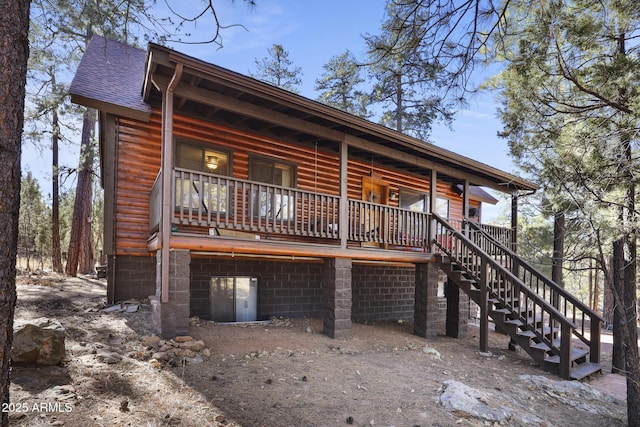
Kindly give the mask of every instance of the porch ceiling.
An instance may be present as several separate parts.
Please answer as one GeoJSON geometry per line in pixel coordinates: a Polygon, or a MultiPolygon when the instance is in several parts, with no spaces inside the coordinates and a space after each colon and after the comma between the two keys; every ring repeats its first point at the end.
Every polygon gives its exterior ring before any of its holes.
{"type": "Polygon", "coordinates": [[[349,146],[349,156],[417,174],[428,175],[433,168],[439,172],[438,179],[456,184],[468,179],[471,185],[485,186],[506,193],[537,190],[537,186],[528,181],[482,163],[416,139],[309,99],[223,68],[204,62],[161,46],[150,44],[143,91],[144,101],[159,108],[162,102],[162,93],[173,77],[176,64],[183,64],[183,73],[174,90],[174,111],[186,115],[225,124],[268,136],[337,152],[339,148],[338,142],[345,141],[349,146]]]}

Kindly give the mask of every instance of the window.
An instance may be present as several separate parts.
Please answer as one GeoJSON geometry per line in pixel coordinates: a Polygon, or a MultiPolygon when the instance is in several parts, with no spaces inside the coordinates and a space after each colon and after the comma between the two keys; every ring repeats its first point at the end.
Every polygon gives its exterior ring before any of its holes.
{"type": "Polygon", "coordinates": [[[254,191],[254,205],[258,208],[254,211],[254,215],[258,214],[263,217],[287,220],[294,218],[295,212],[295,199],[293,193],[286,188],[293,188],[295,184],[296,169],[294,165],[265,158],[251,158],[249,175],[251,180],[273,185],[273,187],[264,187],[254,191]]]}
{"type": "MultiPolygon", "coordinates": [[[[409,214],[403,214],[400,225],[403,235],[402,237],[409,243],[422,244],[422,239],[426,236],[428,228],[428,224],[425,217],[421,215],[409,214]]],[[[413,212],[428,212],[429,200],[429,194],[405,189],[399,189],[399,207],[413,212]]]]}
{"type": "Polygon", "coordinates": [[[439,216],[444,219],[449,219],[449,201],[447,198],[441,197],[437,197],[436,202],[436,206],[435,213],[439,216]]]}
{"type": "Polygon", "coordinates": [[[401,209],[405,209],[417,212],[428,212],[428,193],[421,193],[413,190],[399,189],[399,206],[401,209]]]}
{"type": "Polygon", "coordinates": [[[255,181],[287,187],[294,187],[295,166],[289,164],[281,163],[268,159],[256,158],[252,158],[250,168],[250,179],[255,181]]]}
{"type": "Polygon", "coordinates": [[[208,173],[222,175],[229,175],[229,154],[221,150],[207,147],[203,145],[198,145],[179,141],[176,145],[175,166],[181,168],[208,173]]]}
{"type": "Polygon", "coordinates": [[[206,174],[229,175],[230,171],[230,154],[219,149],[201,144],[190,143],[179,140],[176,144],[175,157],[175,167],[195,172],[201,172],[206,175],[196,174],[192,175],[188,172],[177,171],[176,183],[176,207],[196,210],[226,212],[228,203],[227,196],[227,181],[223,178],[208,175],[206,174]]]}

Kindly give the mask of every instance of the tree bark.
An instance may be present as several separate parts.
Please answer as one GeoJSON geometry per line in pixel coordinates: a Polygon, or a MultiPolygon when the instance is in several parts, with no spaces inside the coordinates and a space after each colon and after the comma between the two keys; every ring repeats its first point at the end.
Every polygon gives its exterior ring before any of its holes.
{"type": "MultiPolygon", "coordinates": [[[[16,299],[15,283],[19,209],[20,205],[21,155],[21,140],[23,128],[25,91],[29,45],[28,40],[30,0],[5,0],[0,3],[0,79],[0,144],[0,219],[0,279],[0,361],[2,365],[0,375],[0,405],[9,404],[10,374],[10,351],[13,339],[13,321],[16,299]]],[[[2,411],[0,420],[3,427],[8,425],[8,412],[2,411]]]]}
{"type": "Polygon", "coordinates": [[[624,291],[624,287],[623,278],[624,274],[623,261],[623,241],[620,239],[613,242],[613,254],[612,265],[613,285],[612,289],[613,301],[613,336],[612,373],[624,374],[624,357],[623,338],[622,333],[623,329],[621,311],[617,308],[621,302],[621,296],[624,291]]]}
{"type": "Polygon", "coordinates": [[[96,115],[94,110],[88,109],[84,112],[80,156],[80,169],[77,182],[68,255],[66,274],[70,276],[76,276],[80,267],[81,273],[87,274],[92,272],[93,268],[92,263],[93,253],[91,241],[91,197],[92,193],[91,189],[93,157],[93,151],[91,143],[95,127],[96,115]]]}
{"type": "MultiPolygon", "coordinates": [[[[52,114],[52,124],[53,128],[52,139],[52,222],[51,226],[52,246],[52,262],[53,272],[62,273],[63,269],[61,253],[60,235],[59,226],[59,130],[58,113],[55,107],[52,114]]],[[[52,74],[53,78],[53,84],[55,88],[55,74],[52,74]]]]}
{"type": "Polygon", "coordinates": [[[563,211],[554,213],[554,226],[553,249],[552,272],[552,281],[559,285],[560,287],[564,288],[563,277],[564,242],[565,238],[565,215],[563,211]]]}

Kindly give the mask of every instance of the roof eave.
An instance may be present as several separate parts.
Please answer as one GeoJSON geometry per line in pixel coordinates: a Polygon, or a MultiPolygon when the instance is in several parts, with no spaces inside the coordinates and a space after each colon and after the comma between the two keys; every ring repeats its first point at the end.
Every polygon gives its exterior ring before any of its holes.
{"type": "Polygon", "coordinates": [[[504,193],[521,191],[534,192],[540,187],[529,181],[480,162],[445,149],[425,142],[378,124],[369,121],[302,96],[265,83],[258,80],[156,44],[150,43],[148,50],[148,59],[145,71],[145,87],[143,91],[146,101],[149,91],[148,85],[152,83],[151,76],[155,62],[172,67],[179,62],[184,66],[243,91],[248,92],[256,96],[263,97],[309,113],[376,136],[382,138],[393,141],[394,143],[442,161],[460,165],[488,178],[496,184],[490,187],[504,193]]]}
{"type": "Polygon", "coordinates": [[[72,103],[95,109],[107,113],[141,121],[148,122],[151,115],[151,107],[147,110],[139,110],[101,101],[76,94],[71,93],[70,95],[72,103]]]}

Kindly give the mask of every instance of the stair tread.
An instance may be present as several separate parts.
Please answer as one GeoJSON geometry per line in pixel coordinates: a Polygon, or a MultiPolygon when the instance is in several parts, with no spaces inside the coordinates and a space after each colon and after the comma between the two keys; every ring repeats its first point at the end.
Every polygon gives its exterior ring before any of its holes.
{"type": "Polygon", "coordinates": [[[548,351],[552,349],[546,344],[542,342],[540,343],[535,343],[531,344],[530,348],[543,351],[548,351]]]}
{"type": "Polygon", "coordinates": [[[537,335],[533,332],[529,330],[526,330],[522,331],[518,331],[516,335],[530,338],[535,338],[537,335]]]}
{"type": "MultiPolygon", "coordinates": [[[[573,348],[572,351],[571,356],[571,360],[573,361],[589,354],[589,350],[588,349],[580,348],[573,348]]],[[[558,355],[554,355],[545,360],[550,363],[560,363],[560,356],[558,355]]]]}
{"type": "Polygon", "coordinates": [[[602,370],[602,364],[590,362],[586,362],[573,367],[572,366],[570,373],[570,378],[573,380],[580,380],[588,376],[598,372],[602,370]]]}

